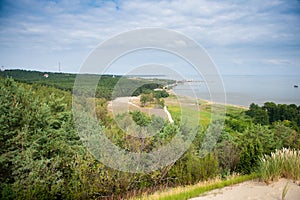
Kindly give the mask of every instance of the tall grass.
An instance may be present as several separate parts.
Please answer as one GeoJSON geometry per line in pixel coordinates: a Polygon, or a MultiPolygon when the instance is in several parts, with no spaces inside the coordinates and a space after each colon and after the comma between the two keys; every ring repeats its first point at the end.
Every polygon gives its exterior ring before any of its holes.
{"type": "Polygon", "coordinates": [[[300,150],[296,150],[287,148],[284,148],[280,150],[276,150],[273,154],[272,152],[271,155],[264,155],[260,160],[259,172],[260,176],[263,180],[267,182],[276,180],[280,178],[286,178],[296,180],[300,180],[300,150]]]}

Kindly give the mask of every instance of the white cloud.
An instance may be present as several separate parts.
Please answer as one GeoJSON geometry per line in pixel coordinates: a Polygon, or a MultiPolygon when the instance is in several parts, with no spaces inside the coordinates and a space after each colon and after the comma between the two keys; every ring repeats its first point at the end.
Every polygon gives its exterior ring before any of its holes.
{"type": "Polygon", "coordinates": [[[266,59],[261,61],[264,62],[268,64],[277,65],[289,65],[293,63],[289,60],[285,59],[280,59],[274,58],[272,59],[266,59]]]}
{"type": "MultiPolygon", "coordinates": [[[[229,54],[235,48],[247,49],[248,59],[258,53],[257,47],[263,47],[264,51],[272,52],[275,48],[292,45],[299,45],[300,37],[300,20],[299,13],[292,10],[300,10],[298,1],[282,1],[278,0],[262,1],[257,0],[249,1],[222,1],[192,0],[188,1],[180,0],[145,1],[137,0],[126,0],[117,2],[111,1],[91,1],[87,3],[78,0],[74,1],[65,0],[54,2],[55,1],[21,0],[17,2],[7,2],[6,10],[0,17],[0,52],[9,49],[15,48],[57,52],[58,51],[66,54],[70,51],[81,51],[88,52],[99,43],[121,32],[142,27],[155,27],[170,28],[188,35],[209,49],[219,48],[218,52],[229,54]]],[[[80,62],[78,57],[73,62],[80,62]]],[[[0,56],[1,61],[6,59],[0,56]]],[[[265,57],[265,65],[268,59],[265,57]]],[[[288,60],[291,58],[282,58],[288,60]]]]}

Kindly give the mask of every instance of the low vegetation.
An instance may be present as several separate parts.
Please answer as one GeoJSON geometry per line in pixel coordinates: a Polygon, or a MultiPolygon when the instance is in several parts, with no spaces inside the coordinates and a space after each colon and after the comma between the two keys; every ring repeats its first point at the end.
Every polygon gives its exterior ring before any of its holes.
{"type": "Polygon", "coordinates": [[[205,193],[214,189],[217,189],[236,184],[249,180],[251,180],[258,177],[257,174],[251,174],[249,175],[235,176],[229,177],[225,180],[219,179],[215,179],[198,183],[198,184],[181,187],[178,187],[169,189],[165,189],[165,191],[159,192],[157,192],[151,195],[145,195],[145,194],[140,197],[132,199],[135,200],[139,199],[152,200],[183,200],[199,196],[205,193]]]}
{"type": "Polygon", "coordinates": [[[151,91],[152,90],[145,92],[141,94],[140,101],[142,107],[143,107],[150,104],[150,105],[154,103],[155,107],[156,106],[164,107],[165,106],[165,102],[163,98],[165,98],[169,96],[169,94],[165,91],[167,90],[161,90],[151,91]]]}
{"type": "Polygon", "coordinates": [[[285,178],[295,180],[300,180],[300,151],[295,149],[283,148],[283,149],[272,152],[271,155],[265,155],[260,159],[259,172],[262,179],[267,182],[277,180],[280,178],[285,178]]]}

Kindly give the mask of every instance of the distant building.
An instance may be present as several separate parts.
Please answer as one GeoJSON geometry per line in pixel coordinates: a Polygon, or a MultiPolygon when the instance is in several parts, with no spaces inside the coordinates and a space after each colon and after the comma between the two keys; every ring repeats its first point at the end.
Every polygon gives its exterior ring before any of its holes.
{"type": "Polygon", "coordinates": [[[3,65],[1,68],[2,73],[4,70],[5,72],[5,69],[3,65]]]}
{"type": "Polygon", "coordinates": [[[50,76],[47,74],[42,75],[46,78],[48,78],[50,76]]]}

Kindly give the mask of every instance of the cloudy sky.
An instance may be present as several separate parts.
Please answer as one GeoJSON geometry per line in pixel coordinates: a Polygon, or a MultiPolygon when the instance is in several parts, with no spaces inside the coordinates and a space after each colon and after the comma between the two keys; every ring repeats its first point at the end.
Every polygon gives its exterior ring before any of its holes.
{"type": "Polygon", "coordinates": [[[144,0],[103,1],[97,0],[51,0],[47,1],[31,0],[20,0],[16,1],[2,0],[0,4],[0,64],[7,69],[17,68],[44,71],[58,71],[59,61],[63,72],[78,72],[81,65],[93,49],[102,42],[122,32],[138,28],[153,27],[165,28],[177,31],[195,40],[206,49],[222,74],[300,74],[300,0],[233,0],[227,1],[207,0],[191,0],[187,1],[181,0],[144,0]]]}

